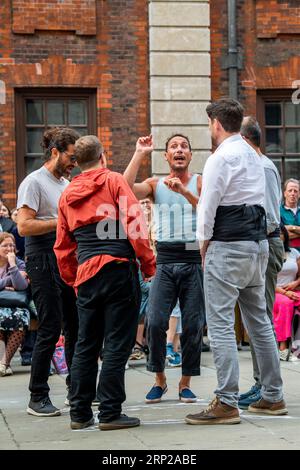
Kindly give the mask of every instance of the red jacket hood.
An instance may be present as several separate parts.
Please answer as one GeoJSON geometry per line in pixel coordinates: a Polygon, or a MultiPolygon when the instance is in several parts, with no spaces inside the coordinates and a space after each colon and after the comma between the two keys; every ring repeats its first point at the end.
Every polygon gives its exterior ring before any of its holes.
{"type": "Polygon", "coordinates": [[[65,198],[68,205],[74,206],[80,203],[85,199],[91,197],[95,193],[99,191],[99,188],[105,184],[107,177],[110,171],[106,168],[100,168],[85,172],[75,177],[74,178],[66,190],[66,194],[65,198]]]}

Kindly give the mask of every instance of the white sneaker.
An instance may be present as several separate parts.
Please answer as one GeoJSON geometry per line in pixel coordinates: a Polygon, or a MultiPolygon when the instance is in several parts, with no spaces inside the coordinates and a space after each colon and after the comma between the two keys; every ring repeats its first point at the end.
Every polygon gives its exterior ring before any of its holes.
{"type": "MultiPolygon", "coordinates": [[[[300,362],[300,356],[292,354],[289,360],[292,362],[300,362]]],[[[299,355],[299,350],[298,353],[299,355]]]]}
{"type": "Polygon", "coordinates": [[[6,369],[5,376],[9,376],[13,375],[13,372],[10,366],[7,366],[6,369]]]}
{"type": "Polygon", "coordinates": [[[4,377],[6,374],[6,366],[4,364],[0,364],[0,376],[4,377]]]}
{"type": "Polygon", "coordinates": [[[279,350],[279,357],[281,361],[288,361],[289,359],[290,352],[289,349],[285,349],[283,350],[279,350]]]}

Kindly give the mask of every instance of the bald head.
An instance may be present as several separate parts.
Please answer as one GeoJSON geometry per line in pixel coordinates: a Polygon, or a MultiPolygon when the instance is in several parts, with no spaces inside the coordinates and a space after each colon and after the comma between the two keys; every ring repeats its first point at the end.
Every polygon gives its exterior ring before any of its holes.
{"type": "Polygon", "coordinates": [[[241,129],[241,135],[247,139],[251,145],[257,148],[259,148],[261,143],[261,129],[258,122],[255,117],[251,116],[247,116],[243,119],[241,129]]]}
{"type": "Polygon", "coordinates": [[[99,163],[100,158],[103,153],[103,146],[97,137],[93,135],[88,135],[80,138],[76,141],[74,153],[78,164],[81,170],[86,170],[95,166],[99,163]]]}

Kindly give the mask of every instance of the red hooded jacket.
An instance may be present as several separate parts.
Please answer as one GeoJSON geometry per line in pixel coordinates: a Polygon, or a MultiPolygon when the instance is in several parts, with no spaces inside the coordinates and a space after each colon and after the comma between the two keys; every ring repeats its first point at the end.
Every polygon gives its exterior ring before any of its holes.
{"type": "Polygon", "coordinates": [[[61,277],[67,284],[75,288],[95,275],[105,264],[117,260],[126,262],[128,258],[118,258],[105,254],[101,254],[93,257],[79,265],[76,257],[77,244],[72,232],[76,229],[85,225],[97,223],[104,220],[111,221],[120,220],[131,244],[140,262],[142,271],[147,278],[155,275],[155,258],[148,241],[148,232],[143,213],[138,201],[122,175],[104,168],[97,168],[83,173],[75,177],[62,194],[59,205],[56,242],[54,248],[61,277]]]}

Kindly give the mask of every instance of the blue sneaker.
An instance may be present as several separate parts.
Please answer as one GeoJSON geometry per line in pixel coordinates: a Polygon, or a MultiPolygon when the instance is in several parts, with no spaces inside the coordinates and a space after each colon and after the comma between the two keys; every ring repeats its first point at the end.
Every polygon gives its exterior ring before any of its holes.
{"type": "Polygon", "coordinates": [[[248,398],[250,396],[255,394],[260,391],[260,386],[259,388],[256,384],[252,386],[250,390],[249,390],[245,393],[240,395],[239,397],[239,401],[248,398]]]}
{"type": "Polygon", "coordinates": [[[146,396],[145,401],[147,403],[156,403],[160,402],[162,397],[167,391],[168,389],[166,384],[164,388],[154,385],[151,389],[146,396]]]}
{"type": "Polygon", "coordinates": [[[183,388],[179,393],[179,400],[185,403],[192,403],[197,401],[197,398],[195,394],[188,388],[183,388]]]}
{"type": "Polygon", "coordinates": [[[259,389],[256,393],[238,401],[238,407],[243,410],[248,409],[249,406],[255,402],[259,401],[262,397],[261,394],[261,390],[259,389]]]}
{"type": "Polygon", "coordinates": [[[173,358],[169,359],[168,362],[168,366],[173,367],[180,367],[182,364],[181,354],[177,352],[174,352],[173,358]]]}
{"type": "Polygon", "coordinates": [[[171,343],[167,343],[166,348],[166,359],[168,359],[169,360],[174,358],[174,353],[173,344],[171,343]]]}

